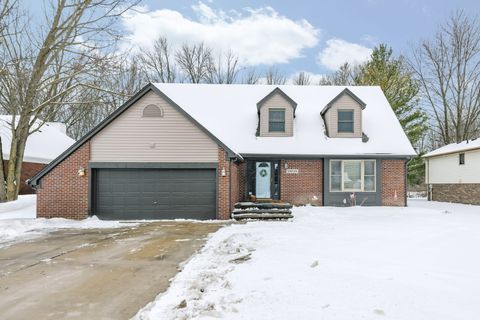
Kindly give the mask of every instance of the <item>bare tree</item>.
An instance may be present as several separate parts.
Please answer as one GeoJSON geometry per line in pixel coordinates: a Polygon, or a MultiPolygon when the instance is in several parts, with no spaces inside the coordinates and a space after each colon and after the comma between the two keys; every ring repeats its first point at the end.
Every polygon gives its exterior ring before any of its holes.
{"type": "Polygon", "coordinates": [[[441,26],[432,39],[423,41],[413,53],[411,64],[421,85],[423,100],[428,105],[433,123],[434,136],[438,136],[442,145],[478,137],[480,131],[480,25],[477,17],[471,17],[460,11],[451,16],[447,23],[441,26]]]}
{"type": "Polygon", "coordinates": [[[219,53],[216,61],[209,64],[209,68],[207,77],[206,81],[209,83],[226,84],[230,84],[235,83],[238,75],[239,69],[239,58],[234,55],[232,51],[229,51],[225,54],[219,53]]]}
{"type": "Polygon", "coordinates": [[[355,67],[352,67],[349,63],[344,63],[338,70],[333,73],[322,78],[319,82],[320,85],[354,85],[355,81],[354,77],[356,72],[355,67]]]}
{"type": "MultiPolygon", "coordinates": [[[[7,19],[11,13],[16,7],[17,5],[17,1],[15,0],[2,0],[0,3],[0,35],[3,35],[3,31],[7,28],[7,19]]],[[[0,37],[0,44],[2,44],[2,37],[0,37]]]]}
{"type": "Polygon", "coordinates": [[[298,85],[309,85],[311,84],[310,79],[310,75],[307,73],[303,71],[300,71],[293,79],[293,84],[298,85]]]}
{"type": "Polygon", "coordinates": [[[266,71],[265,75],[266,83],[270,85],[283,85],[285,84],[287,80],[286,76],[282,73],[275,67],[271,67],[266,71]]]}
{"type": "Polygon", "coordinates": [[[54,117],[48,121],[59,121],[66,124],[68,134],[75,139],[79,139],[124,103],[129,98],[132,96],[148,83],[148,79],[138,65],[137,59],[127,57],[123,58],[119,58],[111,61],[112,66],[107,66],[94,80],[94,86],[103,88],[100,90],[79,90],[79,99],[84,102],[80,105],[67,103],[63,104],[54,117]]]}
{"type": "Polygon", "coordinates": [[[147,75],[149,81],[153,82],[172,83],[176,81],[177,77],[177,68],[174,57],[172,55],[172,51],[167,39],[163,37],[159,37],[154,43],[152,49],[143,49],[138,58],[147,75]]]}
{"type": "Polygon", "coordinates": [[[244,70],[244,75],[241,81],[242,83],[247,84],[258,84],[260,80],[260,76],[256,69],[253,67],[249,68],[244,70]]]}
{"type": "Polygon", "coordinates": [[[45,24],[33,30],[35,24],[28,20],[28,16],[22,16],[16,9],[8,15],[6,27],[0,36],[5,42],[0,48],[0,60],[3,66],[0,78],[0,106],[4,112],[12,115],[11,127],[12,137],[6,181],[6,194],[8,200],[15,200],[19,192],[21,169],[26,142],[29,135],[39,130],[45,121],[55,117],[61,106],[67,103],[73,105],[81,105],[85,103],[81,98],[79,87],[88,90],[99,90],[94,81],[99,69],[104,68],[111,55],[104,52],[120,35],[114,32],[114,26],[119,16],[136,3],[130,3],[125,0],[54,0],[45,6],[45,24]]]}
{"type": "Polygon", "coordinates": [[[176,56],[176,60],[178,64],[180,69],[184,74],[189,82],[194,83],[198,83],[202,82],[206,80],[211,69],[212,61],[212,50],[204,45],[204,43],[200,43],[191,45],[185,44],[177,51],[176,56]]]}

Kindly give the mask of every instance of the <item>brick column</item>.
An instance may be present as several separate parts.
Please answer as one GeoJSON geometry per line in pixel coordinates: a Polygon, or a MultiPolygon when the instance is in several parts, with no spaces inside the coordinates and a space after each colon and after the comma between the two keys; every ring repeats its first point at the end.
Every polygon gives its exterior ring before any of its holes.
{"type": "Polygon", "coordinates": [[[217,182],[217,219],[225,220],[230,219],[231,210],[230,206],[231,202],[231,189],[230,191],[231,173],[230,162],[228,158],[227,153],[224,149],[219,146],[218,151],[218,159],[217,182]],[[223,171],[226,175],[221,175],[223,171]]]}
{"type": "Polygon", "coordinates": [[[382,182],[382,191],[381,189],[382,197],[382,205],[387,206],[405,206],[406,196],[406,190],[405,185],[406,181],[405,160],[400,160],[396,159],[394,160],[382,160],[382,182]]]}

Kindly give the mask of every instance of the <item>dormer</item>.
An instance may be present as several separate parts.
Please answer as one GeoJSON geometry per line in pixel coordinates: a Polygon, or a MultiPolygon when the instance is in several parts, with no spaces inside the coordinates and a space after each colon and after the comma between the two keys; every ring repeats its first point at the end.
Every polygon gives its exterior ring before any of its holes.
{"type": "Polygon", "coordinates": [[[259,117],[259,121],[257,135],[261,137],[289,137],[293,136],[295,111],[297,103],[294,101],[279,88],[277,87],[261,100],[257,104],[257,108],[259,117]]]}
{"type": "Polygon", "coordinates": [[[323,117],[328,137],[335,138],[362,138],[362,110],[366,108],[366,104],[346,87],[342,92],[329,102],[321,112],[321,116],[323,117]]]}

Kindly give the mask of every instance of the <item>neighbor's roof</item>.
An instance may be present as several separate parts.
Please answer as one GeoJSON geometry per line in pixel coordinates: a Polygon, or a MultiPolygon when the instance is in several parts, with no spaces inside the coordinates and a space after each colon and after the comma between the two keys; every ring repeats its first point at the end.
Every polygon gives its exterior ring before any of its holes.
{"type": "MultiPolygon", "coordinates": [[[[42,126],[40,130],[34,133],[28,137],[25,149],[24,157],[23,161],[27,162],[42,163],[48,163],[58,156],[75,142],[72,138],[68,137],[61,128],[62,124],[56,123],[47,123],[42,126]]],[[[0,134],[2,139],[3,155],[4,159],[8,160],[10,156],[11,132],[11,128],[12,116],[8,115],[0,115],[0,134]]],[[[42,123],[38,120],[35,125],[39,125],[42,123]]]]}
{"type": "Polygon", "coordinates": [[[423,155],[423,157],[430,157],[442,155],[447,154],[476,149],[480,149],[480,139],[472,139],[474,140],[469,140],[463,141],[459,143],[455,143],[449,144],[423,155]]]}
{"type": "Polygon", "coordinates": [[[185,84],[170,84],[156,83],[155,86],[217,138],[237,154],[243,155],[347,155],[412,156],[416,154],[383,93],[380,87],[366,86],[345,86],[245,85],[185,84]],[[328,138],[325,133],[324,123],[320,113],[346,87],[366,105],[362,113],[362,130],[370,139],[365,143],[359,138],[328,138]],[[293,137],[259,137],[255,135],[258,123],[257,103],[278,87],[297,104],[293,137]]]}

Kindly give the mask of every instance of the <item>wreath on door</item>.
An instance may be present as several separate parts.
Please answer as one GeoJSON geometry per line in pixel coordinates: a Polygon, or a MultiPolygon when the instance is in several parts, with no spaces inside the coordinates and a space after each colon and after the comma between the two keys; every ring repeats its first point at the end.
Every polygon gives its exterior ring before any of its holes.
{"type": "Polygon", "coordinates": [[[261,177],[264,177],[268,175],[266,174],[268,174],[266,169],[261,169],[259,173],[261,177]]]}

